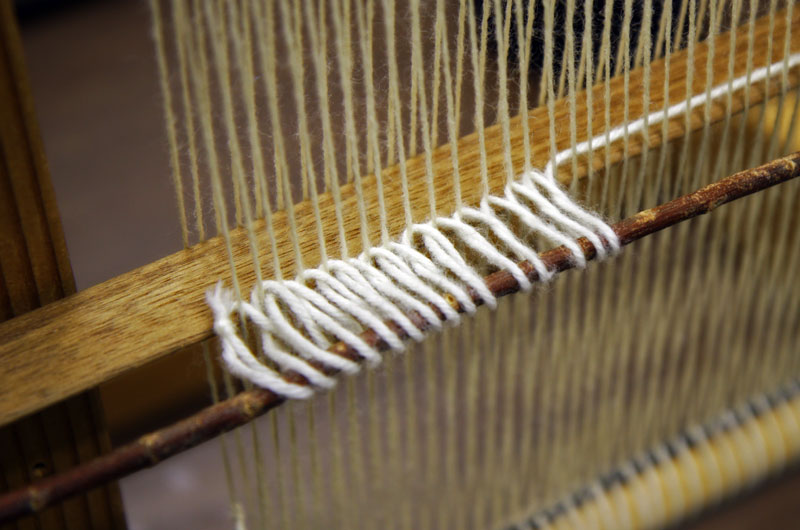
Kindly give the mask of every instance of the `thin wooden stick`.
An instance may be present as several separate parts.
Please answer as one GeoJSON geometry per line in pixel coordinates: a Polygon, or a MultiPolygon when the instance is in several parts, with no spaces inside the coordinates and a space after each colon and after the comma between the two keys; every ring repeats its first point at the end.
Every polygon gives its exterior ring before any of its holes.
{"type": "MultiPolygon", "coordinates": [[[[211,336],[211,316],[203,294],[218,281],[231,285],[231,273],[224,237],[218,236],[0,324],[0,426],[185,347],[200,343],[211,336]]],[[[578,131],[587,131],[587,116],[604,116],[606,85],[610,101],[629,101],[628,116],[643,116],[645,99],[653,110],[684,102],[687,94],[703,94],[705,76],[694,76],[694,84],[687,88],[685,71],[706,71],[710,42],[697,43],[691,58],[685,49],[671,54],[669,91],[663,91],[664,59],[651,63],[650,94],[644,94],[644,67],[631,70],[627,90],[622,76],[591,88],[591,99],[585,91],[576,93],[577,109],[571,110],[568,98],[555,103],[553,119],[564,124],[576,115],[578,131]],[[592,111],[586,107],[587,100],[592,101],[592,111]]],[[[791,54],[800,52],[800,24],[800,9],[794,9],[788,25],[783,12],[757,20],[751,36],[749,25],[738,27],[733,51],[735,57],[733,75],[726,66],[732,40],[725,34],[716,36],[715,57],[724,59],[714,66],[713,87],[747,74],[749,54],[753,56],[752,70],[767,66],[767,62],[781,60],[777,48],[769,55],[770,42],[782,43],[788,34],[791,54]]],[[[360,254],[362,237],[358,203],[362,200],[369,219],[378,219],[381,211],[385,212],[391,237],[401,234],[405,227],[401,169],[397,164],[382,171],[383,190],[380,194],[374,174],[362,177],[361,199],[353,181],[341,187],[341,206],[350,256],[360,254]]],[[[465,205],[478,206],[483,193],[481,159],[485,154],[491,194],[502,195],[506,183],[505,156],[506,152],[503,128],[498,123],[484,129],[485,151],[475,133],[456,140],[462,198],[465,205]]],[[[310,267],[320,264],[315,208],[319,209],[327,248],[339,248],[337,206],[330,191],[313,203],[306,200],[295,205],[296,231],[303,262],[310,267]]],[[[531,166],[541,168],[550,160],[549,108],[539,107],[510,121],[512,167],[521,172],[524,162],[522,119],[529,121],[531,166]]],[[[767,91],[762,82],[734,91],[730,104],[711,105],[711,124],[743,110],[745,91],[751,107],[800,84],[800,66],[789,70],[786,82],[771,82],[767,91]]],[[[559,171],[563,184],[587,174],[589,162],[606,168],[625,157],[634,157],[645,147],[644,135],[638,134],[578,160],[578,173],[559,171]]],[[[438,215],[449,216],[455,211],[451,149],[449,143],[433,151],[434,192],[438,215]]],[[[429,216],[426,156],[406,161],[408,192],[415,222],[424,222],[429,216]]],[[[277,245],[278,259],[273,258],[263,220],[255,223],[263,277],[275,277],[271,263],[280,262],[284,277],[296,276],[293,245],[277,245]]],[[[239,228],[231,232],[233,259],[243,293],[250,291],[257,280],[247,230],[239,228]]],[[[683,114],[669,121],[665,137],[659,124],[651,124],[649,148],[685,135],[683,114]]],[[[275,211],[273,217],[276,241],[287,242],[290,237],[286,211],[275,211]]],[[[571,148],[570,127],[556,127],[555,145],[558,151],[571,148]]],[[[692,110],[689,126],[694,130],[707,124],[703,105],[692,110]]],[[[624,124],[625,114],[616,106],[602,126],[610,129],[624,124]]],[[[371,241],[380,240],[380,223],[369,223],[371,241]]]]}
{"type": "MultiPolygon", "coordinates": [[[[231,399],[206,408],[192,416],[163,429],[155,431],[90,462],[60,474],[43,479],[26,488],[0,496],[0,524],[26,514],[34,513],[71,496],[155,464],[167,458],[244,424],[284,402],[284,398],[266,390],[256,389],[243,392],[231,399]]],[[[709,212],[721,205],[800,176],[800,151],[753,169],[741,172],[667,203],[641,212],[616,224],[612,227],[624,245],[681,222],[709,212]]],[[[518,283],[508,271],[502,270],[486,276],[484,280],[495,296],[504,296],[519,291],[518,283]]],[[[540,254],[540,258],[549,269],[560,272],[573,268],[570,251],[563,246],[540,254]]],[[[358,362],[362,358],[344,343],[337,343],[329,350],[358,362]]],[[[381,350],[389,348],[371,329],[361,335],[367,343],[381,350]]],[[[588,261],[596,256],[594,247],[585,239],[578,239],[588,261]]],[[[519,264],[532,281],[538,281],[537,273],[526,260],[519,264]]],[[[428,324],[420,314],[413,312],[408,315],[421,330],[428,324]]],[[[297,384],[308,384],[300,374],[290,373],[285,378],[297,384]]],[[[406,336],[399,326],[389,321],[390,328],[400,336],[406,336]]],[[[320,369],[331,375],[336,372],[319,365],[320,369]]],[[[480,297],[472,292],[473,301],[480,305],[480,297]]]]}

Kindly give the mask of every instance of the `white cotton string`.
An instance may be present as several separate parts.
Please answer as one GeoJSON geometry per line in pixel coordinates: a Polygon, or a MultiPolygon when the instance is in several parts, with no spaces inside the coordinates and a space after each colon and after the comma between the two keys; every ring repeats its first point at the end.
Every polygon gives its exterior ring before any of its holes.
{"type": "MultiPolygon", "coordinates": [[[[652,111],[647,117],[650,126],[658,124],[665,120],[670,120],[683,115],[706,103],[707,98],[713,101],[726,96],[728,91],[736,92],[754,83],[765,80],[769,76],[783,68],[790,69],[800,65],[800,53],[794,53],[787,58],[764,67],[753,70],[751,74],[739,77],[731,81],[727,81],[716,86],[706,93],[698,94],[688,99],[672,105],[665,110],[652,111]]],[[[559,166],[568,161],[574,151],[577,156],[589,153],[613,143],[622,138],[625,133],[625,127],[618,127],[610,130],[608,134],[597,135],[589,140],[577,144],[574,148],[565,150],[556,154],[554,164],[553,160],[545,166],[544,174],[552,174],[552,168],[548,173],[548,168],[559,166]]],[[[643,131],[645,124],[645,118],[640,118],[629,123],[627,127],[627,134],[631,135],[643,131]]]]}
{"type": "Polygon", "coordinates": [[[380,362],[380,358],[353,329],[354,322],[351,317],[334,306],[318,293],[299,282],[286,282],[289,287],[297,297],[305,297],[309,301],[308,310],[310,315],[320,327],[350,346],[360,355],[370,362],[376,364],[380,362]]]}
{"type": "Polygon", "coordinates": [[[540,212],[580,236],[585,237],[594,245],[598,253],[598,257],[602,259],[607,255],[605,249],[599,238],[590,230],[580,224],[582,222],[594,227],[606,236],[613,251],[619,250],[619,242],[617,237],[611,229],[605,230],[607,226],[604,222],[597,223],[595,217],[578,206],[561,191],[552,179],[535,170],[525,172],[523,176],[524,184],[512,183],[511,190],[534,203],[540,212]],[[536,184],[541,184],[551,195],[553,202],[548,201],[537,189],[536,184]]]}
{"type": "Polygon", "coordinates": [[[505,223],[498,218],[491,209],[488,200],[484,199],[481,203],[480,209],[468,207],[464,208],[461,212],[463,218],[468,221],[473,221],[487,225],[497,237],[501,241],[520,259],[528,261],[534,268],[542,281],[547,281],[552,275],[536,253],[518,239],[512,232],[505,223]]]}
{"type": "Polygon", "coordinates": [[[434,261],[444,268],[448,270],[475,290],[486,305],[493,309],[496,307],[496,299],[484,282],[480,275],[470,266],[466,262],[449,239],[430,223],[413,225],[412,231],[422,235],[423,240],[434,261]]]}
{"type": "Polygon", "coordinates": [[[531,281],[517,260],[526,260],[543,283],[553,276],[534,250],[522,241],[530,233],[567,248],[578,267],[586,266],[586,257],[576,238],[586,238],[601,259],[618,251],[621,243],[612,228],[599,217],[573,201],[556,182],[555,169],[575,157],[589,154],[629,135],[648,133],[648,129],[767,78],[774,73],[800,65],[800,54],[793,54],[784,60],[707,90],[703,93],[603,133],[558,153],[541,170],[529,169],[506,185],[503,196],[484,195],[478,208],[461,205],[450,217],[436,217],[426,222],[409,224],[398,240],[384,240],[384,244],[367,249],[355,258],[328,261],[324,268],[304,269],[295,280],[264,280],[254,291],[251,302],[235,301],[232,293],[218,286],[206,294],[214,316],[214,329],[221,341],[223,359],[232,373],[287,398],[308,398],[315,388],[330,388],[336,381],[324,371],[357,372],[360,364],[326,349],[339,340],[372,365],[382,360],[376,348],[367,343],[360,333],[370,328],[387,347],[400,352],[404,347],[403,336],[420,342],[428,330],[459,322],[459,310],[472,314],[478,308],[473,296],[492,309],[497,301],[478,269],[488,266],[509,271],[523,291],[531,289],[531,281]],[[264,354],[273,364],[267,364],[255,355],[241,338],[232,318],[239,313],[259,330],[264,354]],[[272,365],[304,376],[310,386],[288,382],[272,365]],[[414,312],[428,324],[415,325],[407,313],[414,312]]]}
{"type": "Polygon", "coordinates": [[[215,288],[207,293],[206,299],[215,317],[214,330],[220,339],[222,346],[222,356],[231,372],[238,376],[251,381],[257,385],[289,398],[302,399],[310,397],[314,391],[309,387],[288,382],[278,373],[256,360],[252,353],[243,341],[238,336],[230,316],[236,309],[230,290],[223,289],[219,283],[215,288]]]}
{"type": "Polygon", "coordinates": [[[359,329],[359,324],[352,316],[329,302],[326,298],[300,281],[287,281],[286,284],[293,293],[305,298],[311,303],[324,311],[329,315],[346,330],[355,330],[359,329]]]}
{"type": "MultiPolygon", "coordinates": [[[[340,370],[354,372],[358,370],[357,364],[342,357],[328,352],[307,339],[288,318],[278,305],[279,297],[286,300],[286,304],[291,304],[291,316],[295,317],[301,321],[308,330],[315,325],[309,313],[305,304],[298,303],[289,290],[279,282],[273,281],[265,281],[264,286],[266,296],[263,302],[263,308],[271,326],[271,330],[276,337],[296,349],[304,357],[310,360],[314,360],[340,370]]],[[[258,307],[253,302],[252,307],[258,307]]],[[[248,316],[252,317],[248,311],[248,316]]]]}
{"type": "Polygon", "coordinates": [[[398,324],[406,334],[416,341],[421,341],[423,337],[421,332],[399,307],[392,303],[390,299],[380,293],[370,280],[379,281],[374,278],[367,279],[359,273],[359,270],[349,263],[341,260],[334,260],[328,263],[329,270],[348,288],[368,304],[372,308],[380,313],[382,317],[392,320],[398,324]]]}
{"type": "Polygon", "coordinates": [[[543,220],[533,213],[518,200],[513,194],[510,189],[506,188],[506,198],[494,197],[489,197],[488,200],[491,205],[508,210],[532,230],[566,247],[571,253],[576,266],[583,268],[586,262],[582,251],[577,243],[565,234],[563,234],[554,227],[543,220]]]}
{"type": "MultiPolygon", "coordinates": [[[[445,321],[459,321],[459,314],[447,303],[446,299],[430,287],[416,275],[406,262],[383,247],[370,249],[369,256],[384,270],[409,291],[418,293],[428,303],[434,306],[444,314],[445,321]]],[[[439,321],[438,315],[434,320],[439,321]]]]}
{"type": "Polygon", "coordinates": [[[426,256],[415,249],[410,243],[410,232],[406,231],[402,236],[403,244],[399,244],[394,242],[389,243],[389,248],[393,250],[396,254],[403,257],[415,273],[421,278],[454,297],[465,311],[469,314],[473,314],[478,309],[468,293],[445,275],[441,274],[441,270],[426,256]]]}
{"type": "Polygon", "coordinates": [[[529,291],[532,286],[526,275],[519,265],[499,252],[497,248],[485,238],[473,227],[463,221],[460,215],[456,214],[453,218],[440,218],[436,220],[436,225],[447,229],[456,235],[468,246],[486,259],[490,263],[502,269],[508,270],[517,281],[522,291],[529,291]]]}
{"type": "MultiPolygon", "coordinates": [[[[434,311],[426,304],[418,300],[400,288],[396,286],[395,282],[396,278],[392,278],[370,263],[363,259],[356,259],[349,261],[375,289],[386,298],[395,302],[399,305],[404,308],[413,310],[421,314],[430,325],[436,329],[441,329],[441,321],[434,311]]],[[[424,338],[421,334],[417,334],[416,325],[412,336],[415,340],[424,338]]]]}
{"type": "Polygon", "coordinates": [[[315,269],[304,270],[303,277],[307,280],[315,280],[317,288],[329,301],[350,314],[356,319],[377,333],[380,338],[389,345],[390,349],[400,350],[404,347],[399,337],[391,331],[384,321],[367,308],[356,295],[340,282],[329,274],[315,269]]]}

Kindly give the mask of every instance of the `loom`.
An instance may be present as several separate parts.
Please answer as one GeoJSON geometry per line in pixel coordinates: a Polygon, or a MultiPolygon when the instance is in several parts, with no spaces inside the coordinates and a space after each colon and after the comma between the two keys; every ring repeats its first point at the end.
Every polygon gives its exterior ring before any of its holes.
{"type": "Polygon", "coordinates": [[[432,1],[272,0],[151,0],[153,47],[160,75],[169,161],[184,249],[86,290],[75,290],[11,7],[2,5],[2,221],[0,361],[1,522],[11,528],[124,527],[116,480],[211,439],[218,443],[232,528],[664,528],[680,524],[792,468],[800,456],[800,320],[799,161],[800,12],[790,0],[438,0],[432,1]],[[194,414],[114,448],[109,444],[98,385],[170,356],[203,360],[211,403],[194,414]]]}

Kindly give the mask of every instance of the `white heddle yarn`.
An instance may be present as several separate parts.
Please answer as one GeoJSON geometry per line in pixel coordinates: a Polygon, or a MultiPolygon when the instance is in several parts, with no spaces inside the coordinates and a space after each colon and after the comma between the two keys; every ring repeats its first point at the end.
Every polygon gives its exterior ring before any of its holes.
{"type": "Polygon", "coordinates": [[[584,237],[594,246],[600,259],[619,250],[618,236],[601,218],[574,202],[556,183],[555,168],[575,157],[600,149],[628,135],[641,133],[648,127],[686,113],[699,106],[800,63],[800,54],[793,54],[783,61],[764,67],[677,104],[605,132],[560,153],[541,170],[529,170],[507,185],[503,196],[485,196],[478,207],[462,207],[449,217],[439,217],[407,227],[398,240],[368,249],[356,258],[327,261],[317,268],[305,270],[294,280],[264,281],[260,289],[254,289],[250,302],[235,300],[231,292],[218,285],[205,296],[214,314],[214,329],[221,342],[223,359],[231,373],[287,398],[309,398],[316,387],[331,388],[336,382],[316,366],[320,366],[354,374],[360,365],[326,350],[336,341],[342,341],[372,365],[381,361],[379,353],[359,336],[366,329],[372,329],[392,350],[403,350],[404,342],[385,322],[392,321],[409,337],[419,343],[427,330],[459,322],[459,315],[445,297],[452,296],[469,315],[477,311],[468,289],[477,294],[483,303],[493,309],[497,302],[476,267],[486,265],[509,271],[524,291],[531,290],[531,282],[517,263],[526,259],[544,283],[553,276],[533,250],[511,230],[511,219],[519,233],[533,234],[553,246],[564,245],[571,253],[578,268],[587,264],[576,238],[584,237]],[[261,334],[262,352],[271,361],[269,365],[259,359],[239,336],[233,319],[242,316],[261,334]],[[310,386],[295,384],[282,378],[281,371],[293,371],[305,377],[310,386]],[[423,332],[406,315],[413,310],[427,322],[423,332]],[[491,232],[499,246],[485,236],[491,232]]]}
{"type": "Polygon", "coordinates": [[[335,341],[346,343],[370,364],[380,363],[381,356],[359,336],[364,329],[372,329],[392,350],[402,350],[405,342],[385,323],[392,320],[406,336],[419,343],[427,330],[458,323],[460,316],[445,297],[452,296],[469,315],[477,310],[468,288],[478,295],[483,303],[493,309],[497,302],[475,266],[485,264],[510,271],[524,292],[532,288],[530,280],[517,263],[526,259],[544,282],[553,277],[536,252],[509,228],[508,220],[517,219],[520,233],[534,234],[554,246],[563,245],[570,250],[577,267],[585,266],[585,257],[575,238],[586,237],[595,247],[600,259],[620,249],[618,237],[603,220],[576,204],[556,184],[551,166],[544,171],[531,170],[507,186],[503,197],[485,197],[478,208],[463,207],[449,217],[440,217],[408,227],[398,240],[367,250],[354,259],[329,260],[318,268],[305,270],[295,280],[265,281],[261,285],[262,298],[254,288],[250,302],[235,300],[231,292],[219,284],[206,295],[215,318],[214,329],[221,341],[223,358],[232,373],[287,398],[308,398],[316,387],[331,388],[335,380],[308,362],[349,373],[357,372],[360,365],[326,350],[335,341]],[[263,353],[277,369],[262,362],[239,336],[234,320],[240,315],[260,332],[263,353]],[[308,379],[309,386],[287,382],[279,372],[292,370],[308,379]],[[407,315],[412,310],[427,322],[423,332],[407,315]],[[504,248],[487,239],[490,232],[504,248]]]}

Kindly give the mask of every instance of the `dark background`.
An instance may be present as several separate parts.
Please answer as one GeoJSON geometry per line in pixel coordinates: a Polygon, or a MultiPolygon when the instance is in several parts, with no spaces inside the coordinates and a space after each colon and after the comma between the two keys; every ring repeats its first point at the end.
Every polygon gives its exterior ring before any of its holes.
{"type": "MultiPolygon", "coordinates": [[[[36,105],[66,238],[78,288],[83,289],[181,249],[180,234],[169,173],[157,73],[150,33],[149,9],[145,0],[68,1],[64,0],[29,0],[16,2],[36,105]]],[[[121,482],[131,529],[232,527],[221,472],[218,443],[212,442],[121,482]]],[[[686,528],[800,528],[800,476],[796,472],[734,506],[690,524],[686,528]]]]}

